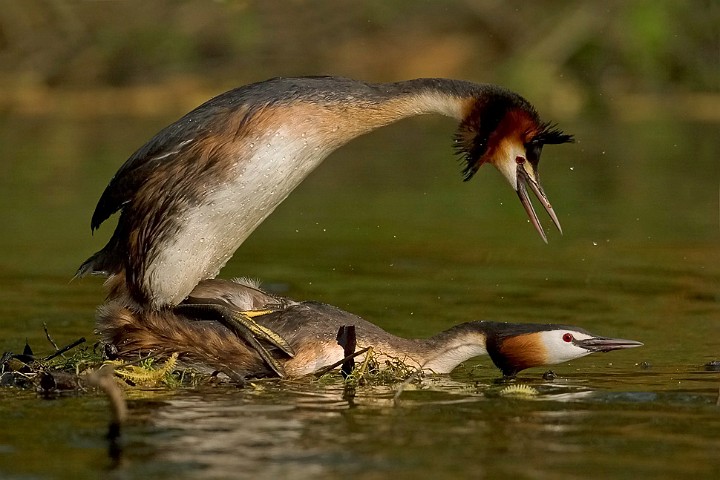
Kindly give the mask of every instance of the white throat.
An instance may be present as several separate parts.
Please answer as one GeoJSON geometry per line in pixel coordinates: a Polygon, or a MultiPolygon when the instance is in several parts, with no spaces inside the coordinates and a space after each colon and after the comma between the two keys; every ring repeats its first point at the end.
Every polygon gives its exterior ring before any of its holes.
{"type": "Polygon", "coordinates": [[[477,343],[468,343],[450,346],[446,350],[437,353],[426,361],[422,367],[424,371],[441,374],[449,373],[462,362],[475,357],[488,354],[484,346],[477,343]]]}

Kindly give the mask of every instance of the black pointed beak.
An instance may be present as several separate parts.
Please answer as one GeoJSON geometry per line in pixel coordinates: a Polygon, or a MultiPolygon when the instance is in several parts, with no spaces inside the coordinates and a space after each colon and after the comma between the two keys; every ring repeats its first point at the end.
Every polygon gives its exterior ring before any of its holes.
{"type": "Polygon", "coordinates": [[[632,348],[643,346],[643,343],[632,340],[601,337],[594,337],[589,339],[579,340],[575,340],[574,343],[578,346],[586,349],[592,352],[608,352],[608,351],[632,348]]]}
{"type": "Polygon", "coordinates": [[[561,234],[562,230],[560,223],[548,199],[541,186],[529,176],[522,164],[517,165],[517,193],[521,203],[525,209],[527,214],[533,225],[544,241],[547,243],[547,237],[534,209],[527,192],[528,185],[544,208],[561,234]]]}

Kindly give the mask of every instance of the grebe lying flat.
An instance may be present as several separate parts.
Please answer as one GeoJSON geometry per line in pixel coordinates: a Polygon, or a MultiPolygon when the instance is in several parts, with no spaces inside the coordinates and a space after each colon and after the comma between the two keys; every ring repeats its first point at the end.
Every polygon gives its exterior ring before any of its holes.
{"type": "Polygon", "coordinates": [[[566,362],[593,353],[642,346],[640,342],[596,336],[578,327],[549,324],[520,324],[478,321],[462,323],[427,339],[407,339],[395,336],[359,317],[329,305],[315,302],[298,302],[266,293],[250,283],[215,279],[201,282],[188,298],[188,302],[219,303],[235,311],[256,311],[255,321],[284,338],[295,352],[294,358],[268,346],[282,372],[277,372],[263,359],[257,349],[228,329],[224,323],[212,320],[197,320],[196,315],[184,316],[181,309],[143,312],[135,309],[122,279],[112,279],[109,300],[99,309],[98,332],[103,342],[114,347],[121,359],[135,359],[141,355],[152,354],[164,357],[176,353],[187,362],[246,377],[302,376],[316,372],[343,359],[345,353],[335,338],[340,326],[355,325],[358,350],[371,345],[377,359],[396,359],[411,367],[434,373],[448,373],[461,363],[476,356],[488,354],[505,376],[513,376],[523,369],[566,362]]]}

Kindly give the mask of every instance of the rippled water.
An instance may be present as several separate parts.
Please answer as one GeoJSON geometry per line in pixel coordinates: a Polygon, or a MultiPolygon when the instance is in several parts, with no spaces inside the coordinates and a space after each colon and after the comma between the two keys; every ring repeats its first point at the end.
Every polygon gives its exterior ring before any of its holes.
{"type": "MultiPolygon", "coordinates": [[[[541,166],[544,185],[563,225],[565,236],[549,230],[549,244],[545,246],[526,220],[515,196],[496,172],[483,169],[471,183],[462,183],[450,149],[451,122],[427,119],[402,123],[357,141],[333,155],[242,247],[221,275],[249,275],[294,298],[322,300],[357,313],[402,336],[426,336],[465,320],[548,321],[575,324],[599,334],[642,340],[644,348],[592,356],[552,368],[558,378],[542,381],[543,368],[525,371],[518,381],[534,386],[540,394],[530,398],[501,396],[498,373],[486,358],[472,360],[449,376],[427,377],[418,385],[411,383],[395,402],[393,387],[362,387],[347,393],[339,381],[328,385],[311,381],[267,382],[242,390],[227,387],[129,392],[131,418],[124,432],[119,459],[111,459],[104,436],[108,415],[105,397],[92,393],[48,400],[26,391],[0,389],[0,476],[4,478],[224,478],[241,476],[275,478],[501,478],[630,478],[716,478],[720,471],[720,373],[703,365],[720,357],[719,148],[715,125],[654,122],[616,125],[590,123],[564,126],[580,139],[576,145],[546,148],[541,166]]],[[[122,161],[168,119],[142,122],[124,119],[76,122],[16,118],[3,122],[0,138],[7,169],[0,181],[2,234],[0,241],[0,349],[19,351],[27,338],[36,351],[52,351],[43,331],[44,322],[59,345],[92,334],[93,309],[103,298],[100,280],[69,281],[77,265],[107,240],[112,224],[90,237],[89,217],[102,189],[122,161]]]]}

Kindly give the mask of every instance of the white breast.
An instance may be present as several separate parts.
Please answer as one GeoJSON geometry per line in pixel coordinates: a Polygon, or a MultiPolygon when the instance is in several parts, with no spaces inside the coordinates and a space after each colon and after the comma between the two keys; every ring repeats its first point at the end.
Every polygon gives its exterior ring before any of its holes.
{"type": "Polygon", "coordinates": [[[314,140],[315,136],[298,134],[287,128],[280,128],[239,146],[242,150],[233,166],[236,173],[232,181],[224,184],[207,186],[208,193],[203,203],[184,212],[180,221],[180,229],[170,242],[147,268],[145,280],[154,296],[152,302],[156,307],[179,304],[192,290],[200,280],[214,278],[239,246],[274,210],[331,151],[314,140]]]}

